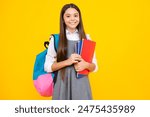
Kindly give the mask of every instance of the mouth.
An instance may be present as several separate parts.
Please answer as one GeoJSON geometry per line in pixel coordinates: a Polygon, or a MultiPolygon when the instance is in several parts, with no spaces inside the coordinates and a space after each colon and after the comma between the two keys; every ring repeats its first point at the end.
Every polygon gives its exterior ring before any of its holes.
{"type": "Polygon", "coordinates": [[[76,24],[76,22],[70,22],[71,26],[72,25],[76,24]]]}

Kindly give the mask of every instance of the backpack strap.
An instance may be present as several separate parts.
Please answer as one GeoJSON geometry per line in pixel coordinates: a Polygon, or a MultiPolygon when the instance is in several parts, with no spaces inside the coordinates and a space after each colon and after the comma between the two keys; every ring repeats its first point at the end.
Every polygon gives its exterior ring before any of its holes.
{"type": "MultiPolygon", "coordinates": [[[[54,38],[54,48],[57,53],[57,51],[59,43],[59,34],[52,34],[52,35],[54,38]]],[[[49,43],[49,41],[45,41],[44,44],[44,46],[47,50],[49,43]]]]}

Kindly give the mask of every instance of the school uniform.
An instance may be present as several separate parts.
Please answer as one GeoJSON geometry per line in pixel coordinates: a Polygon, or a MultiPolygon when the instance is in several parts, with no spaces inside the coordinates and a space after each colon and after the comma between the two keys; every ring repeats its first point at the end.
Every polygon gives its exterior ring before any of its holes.
{"type": "MultiPolygon", "coordinates": [[[[76,75],[77,75],[75,70],[74,65],[69,66],[65,67],[65,76],[63,81],[62,79],[60,70],[58,70],[57,75],[56,82],[54,88],[54,90],[52,98],[54,100],[90,100],[92,99],[92,95],[89,80],[88,75],[86,75],[81,78],[77,78],[76,75]]],[[[52,35],[49,45],[46,57],[44,66],[44,70],[47,72],[52,72],[51,66],[56,60],[57,53],[56,52],[54,48],[54,38],[52,35]]],[[[67,54],[68,59],[72,53],[73,54],[75,51],[75,43],[76,43],[80,40],[77,28],[75,31],[75,32],[72,33],[67,30],[66,31],[66,35],[68,43],[67,54]]],[[[96,58],[94,53],[94,56],[92,62],[95,63],[96,67],[97,68],[93,71],[97,71],[98,68],[96,58]]],[[[89,35],[86,35],[88,40],[89,39],[90,39],[89,35]]]]}

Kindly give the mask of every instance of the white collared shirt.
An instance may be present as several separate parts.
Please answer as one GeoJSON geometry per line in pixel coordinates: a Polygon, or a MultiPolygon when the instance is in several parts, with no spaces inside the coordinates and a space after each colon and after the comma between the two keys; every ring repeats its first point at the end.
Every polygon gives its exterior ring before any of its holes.
{"type": "MultiPolygon", "coordinates": [[[[44,66],[44,70],[47,72],[53,72],[51,67],[52,65],[56,60],[56,56],[57,54],[54,48],[54,38],[52,35],[50,38],[50,43],[49,44],[47,53],[44,66]]],[[[66,31],[66,36],[68,40],[76,41],[80,40],[77,28],[73,33],[72,33],[67,30],[66,31]]],[[[96,67],[94,71],[95,73],[98,69],[98,67],[96,57],[94,52],[94,56],[92,62],[93,63],[97,66],[96,67]]],[[[89,34],[86,34],[87,39],[90,39],[91,41],[89,34]]]]}

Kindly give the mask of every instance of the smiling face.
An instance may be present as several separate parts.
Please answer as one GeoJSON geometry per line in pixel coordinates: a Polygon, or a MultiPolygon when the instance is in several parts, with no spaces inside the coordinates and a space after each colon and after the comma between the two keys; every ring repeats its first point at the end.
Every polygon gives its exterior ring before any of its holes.
{"type": "Polygon", "coordinates": [[[63,18],[66,25],[67,30],[71,31],[69,32],[74,32],[80,21],[79,14],[77,10],[73,8],[68,8],[65,12],[63,18]]]}

